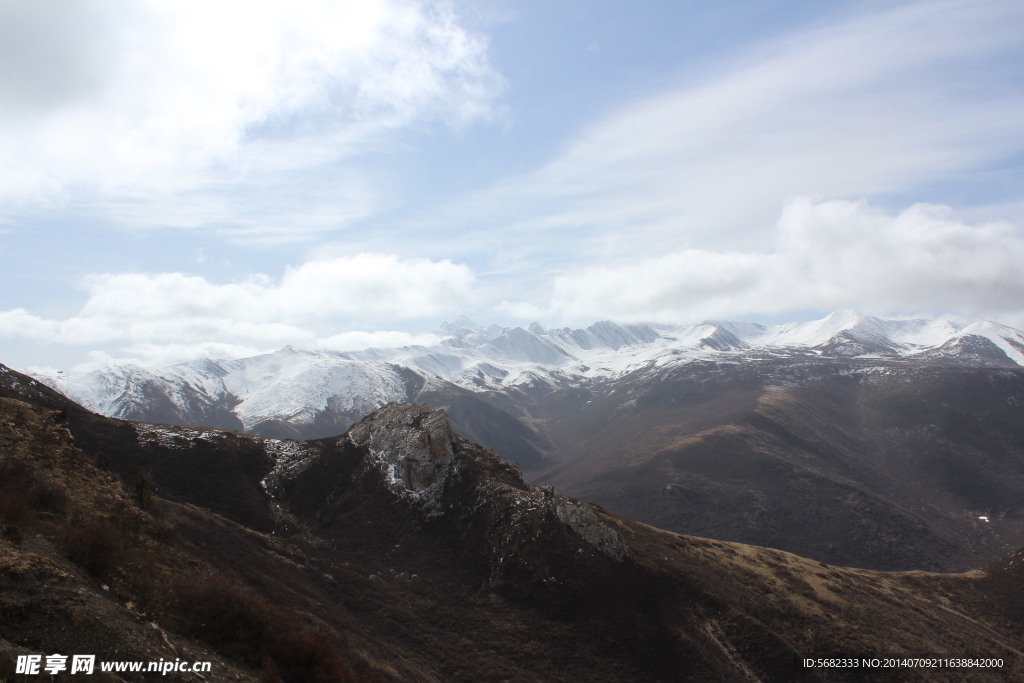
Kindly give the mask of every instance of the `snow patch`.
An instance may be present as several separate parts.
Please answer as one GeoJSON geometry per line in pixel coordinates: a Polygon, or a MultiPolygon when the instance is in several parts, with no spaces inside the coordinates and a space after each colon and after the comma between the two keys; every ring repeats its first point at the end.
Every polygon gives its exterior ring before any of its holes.
{"type": "Polygon", "coordinates": [[[186,426],[159,425],[146,423],[132,423],[140,443],[145,444],[155,444],[170,448],[179,448],[188,446],[188,442],[198,440],[213,440],[225,436],[222,432],[186,426]]]}
{"type": "Polygon", "coordinates": [[[293,477],[311,466],[318,458],[318,454],[311,450],[308,444],[302,441],[256,437],[266,454],[272,458],[274,462],[273,468],[261,482],[261,486],[272,497],[276,496],[282,480],[293,477]]]}

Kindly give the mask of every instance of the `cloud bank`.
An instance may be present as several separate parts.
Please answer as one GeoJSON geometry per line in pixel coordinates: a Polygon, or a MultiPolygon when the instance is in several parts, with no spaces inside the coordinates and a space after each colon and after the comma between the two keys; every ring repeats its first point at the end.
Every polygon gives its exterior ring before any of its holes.
{"type": "Polygon", "coordinates": [[[185,360],[213,353],[220,357],[235,357],[291,344],[334,350],[349,350],[370,345],[389,345],[421,342],[434,337],[397,332],[341,329],[454,314],[476,304],[475,278],[467,266],[446,261],[431,261],[378,254],[360,254],[355,256],[313,260],[287,270],[276,282],[261,274],[239,283],[214,284],[203,277],[181,273],[130,273],[93,275],[87,279],[88,299],[77,314],[63,320],[47,319],[21,309],[0,312],[0,338],[31,340],[44,344],[121,347],[125,354],[148,362],[185,360]]]}
{"type": "Polygon", "coordinates": [[[885,316],[924,312],[969,318],[989,317],[1024,321],[1024,234],[1006,222],[967,224],[948,207],[919,203],[894,216],[863,201],[799,199],[788,203],[777,224],[774,249],[759,251],[685,249],[624,264],[591,266],[553,278],[549,303],[505,301],[502,309],[519,317],[582,323],[604,317],[615,320],[678,322],[714,318],[850,308],[885,316]]]}

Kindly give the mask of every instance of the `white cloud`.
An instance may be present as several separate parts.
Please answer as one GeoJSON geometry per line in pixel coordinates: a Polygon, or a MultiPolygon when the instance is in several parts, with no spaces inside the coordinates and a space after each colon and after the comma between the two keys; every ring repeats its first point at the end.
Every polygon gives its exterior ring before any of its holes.
{"type": "Polygon", "coordinates": [[[1006,221],[971,225],[962,221],[949,207],[917,203],[894,217],[863,202],[836,201],[816,203],[804,200],[790,203],[780,221],[780,250],[808,288],[801,296],[819,308],[832,302],[839,306],[861,302],[875,310],[948,310],[970,316],[1024,313],[1024,234],[1006,221]]]}
{"type": "Polygon", "coordinates": [[[21,308],[17,308],[6,311],[0,311],[0,338],[13,338],[22,337],[46,342],[56,339],[59,335],[59,324],[55,321],[46,320],[21,308]]]}
{"type": "Polygon", "coordinates": [[[278,310],[284,319],[332,315],[351,317],[363,321],[373,321],[427,317],[464,308],[473,302],[474,276],[468,267],[445,260],[401,259],[391,255],[361,254],[354,257],[313,260],[286,272],[276,292],[278,310]]]}
{"type": "Polygon", "coordinates": [[[475,278],[467,266],[446,261],[403,259],[379,253],[313,260],[286,271],[276,283],[265,276],[255,276],[243,282],[218,284],[199,276],[176,273],[141,274],[133,273],[94,275],[87,280],[89,297],[78,314],[63,320],[49,320],[20,309],[0,312],[0,337],[30,339],[49,344],[120,347],[123,353],[151,359],[181,358],[190,354],[235,353],[292,344],[341,349],[361,340],[378,346],[422,342],[428,338],[396,332],[349,332],[324,337],[320,331],[391,321],[424,318],[457,312],[475,303],[475,278]]]}
{"type": "Polygon", "coordinates": [[[1018,320],[1024,313],[1024,233],[1007,223],[966,224],[948,207],[918,204],[894,216],[863,202],[837,200],[818,202],[805,199],[789,203],[779,221],[774,250],[751,252],[686,249],[622,265],[593,266],[554,278],[550,302],[505,302],[501,310],[520,317],[580,323],[605,318],[628,321],[647,320],[671,322],[849,307],[881,315],[922,311],[966,317],[1018,320]]]}
{"type": "Polygon", "coordinates": [[[243,283],[214,284],[199,276],[176,273],[161,273],[153,275],[140,273],[94,275],[88,278],[87,283],[90,294],[78,317],[82,319],[133,320],[142,323],[172,319],[195,320],[219,319],[261,321],[272,320],[277,312],[274,308],[266,308],[261,299],[268,289],[266,277],[255,277],[243,283]]]}
{"type": "Polygon", "coordinates": [[[504,302],[499,309],[523,319],[555,320],[572,324],[583,324],[601,319],[621,321],[658,321],[671,322],[723,315],[735,310],[738,303],[754,300],[779,301],[771,296],[771,291],[778,289],[780,264],[774,255],[708,251],[690,249],[620,265],[594,266],[554,278],[549,303],[504,302]]]}
{"type": "Polygon", "coordinates": [[[146,0],[129,4],[82,0],[54,12],[35,2],[0,4],[0,61],[9,66],[0,77],[0,147],[18,164],[0,164],[0,197],[82,198],[94,192],[128,201],[140,195],[167,195],[280,172],[314,168],[354,154],[384,131],[429,118],[457,126],[490,113],[502,83],[487,62],[485,42],[463,29],[447,3],[421,3],[410,0],[227,0],[211,3],[146,0]]]}

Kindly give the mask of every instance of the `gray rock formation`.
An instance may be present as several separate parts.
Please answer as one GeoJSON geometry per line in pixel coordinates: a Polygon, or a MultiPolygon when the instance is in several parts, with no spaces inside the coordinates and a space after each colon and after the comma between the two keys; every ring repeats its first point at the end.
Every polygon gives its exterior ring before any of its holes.
{"type": "Polygon", "coordinates": [[[381,467],[390,488],[398,494],[420,494],[442,484],[444,470],[452,466],[454,455],[453,449],[454,435],[445,410],[434,410],[422,403],[389,403],[360,421],[349,430],[348,437],[354,445],[366,447],[374,459],[381,467]]]}
{"type": "Polygon", "coordinates": [[[491,450],[471,445],[455,436],[445,411],[432,409],[424,403],[390,403],[361,420],[348,431],[347,437],[354,445],[368,449],[371,466],[379,467],[390,490],[403,498],[417,501],[438,512],[443,491],[462,467],[481,468],[489,473],[476,493],[492,503],[504,500],[510,515],[511,528],[507,531],[516,536],[524,534],[527,528],[545,528],[544,519],[556,519],[601,553],[617,561],[625,559],[627,551],[617,531],[599,518],[590,504],[570,499],[548,487],[535,487],[523,481],[517,467],[503,462],[491,450]]]}

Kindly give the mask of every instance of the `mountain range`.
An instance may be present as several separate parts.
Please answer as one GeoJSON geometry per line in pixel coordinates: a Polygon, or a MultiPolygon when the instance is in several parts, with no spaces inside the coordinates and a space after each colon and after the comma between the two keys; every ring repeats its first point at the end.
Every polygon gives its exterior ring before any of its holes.
{"type": "MultiPolygon", "coordinates": [[[[25,653],[94,652],[102,659],[209,661],[208,681],[579,680],[682,681],[963,680],[981,673],[988,680],[1014,680],[1024,663],[1024,556],[1015,551],[966,573],[883,572],[846,568],[772,549],[670,533],[610,513],[600,507],[524,480],[518,466],[457,434],[445,411],[414,403],[389,403],[361,419],[343,434],[304,442],[193,426],[128,422],[97,415],[31,378],[0,365],[0,677],[13,679],[13,658],[25,653]],[[958,661],[938,668],[897,663],[891,668],[859,669],[864,659],[950,655],[958,661]],[[804,664],[857,660],[858,671],[804,664]],[[999,664],[982,671],[974,660],[999,664]]],[[[147,680],[143,674],[122,674],[105,680],[147,680]]]]}
{"type": "Polygon", "coordinates": [[[204,359],[160,369],[121,365],[63,379],[40,377],[99,413],[131,420],[157,414],[171,422],[240,428],[253,433],[271,432],[285,424],[307,437],[339,428],[385,402],[414,399],[423,391],[454,391],[453,386],[476,392],[505,392],[542,383],[561,386],[614,379],[640,371],[658,371],[697,361],[731,362],[782,357],[899,360],[1016,368],[1024,365],[1024,332],[988,321],[962,327],[945,320],[883,320],[843,309],[817,321],[767,326],[753,323],[709,322],[686,326],[597,323],[585,329],[545,329],[536,323],[526,328],[477,325],[464,317],[441,326],[437,345],[346,352],[306,351],[289,346],[270,354],[234,360],[204,359]]]}
{"type": "Polygon", "coordinates": [[[585,329],[503,328],[460,319],[441,326],[436,345],[342,353],[284,348],[274,353],[235,360],[201,360],[161,369],[119,366],[65,379],[40,378],[99,413],[127,420],[228,429],[270,437],[301,439],[335,436],[384,403],[416,401],[445,409],[456,431],[519,464],[530,481],[551,485],[628,517],[667,530],[777,548],[836,564],[886,570],[960,571],[989,562],[1024,544],[1024,428],[1024,333],[990,321],[961,326],[942,320],[885,320],[839,310],[818,321],[767,326],[752,323],[710,322],[686,326],[598,323],[585,329]]]}

